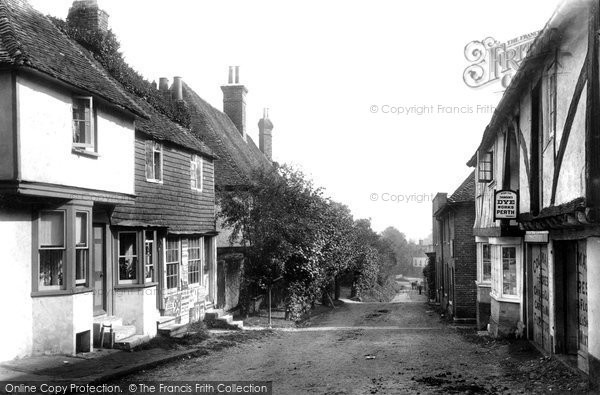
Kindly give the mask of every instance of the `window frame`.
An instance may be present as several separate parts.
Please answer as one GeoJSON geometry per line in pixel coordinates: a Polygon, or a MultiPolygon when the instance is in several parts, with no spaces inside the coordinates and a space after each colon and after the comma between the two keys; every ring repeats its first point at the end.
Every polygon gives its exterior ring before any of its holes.
{"type": "Polygon", "coordinates": [[[68,251],[67,250],[68,241],[67,234],[68,213],[66,209],[46,209],[38,211],[37,224],[35,232],[37,236],[37,247],[36,251],[37,259],[37,264],[34,274],[35,278],[36,290],[40,292],[57,291],[63,291],[67,289],[67,279],[69,270],[67,264],[68,251]],[[42,218],[44,213],[62,213],[62,229],[63,233],[62,242],[62,246],[42,246],[41,243],[41,234],[40,236],[42,218]],[[62,251],[61,273],[62,275],[61,284],[48,286],[41,284],[41,272],[42,266],[41,251],[62,251]]]}
{"type": "Polygon", "coordinates": [[[492,245],[486,242],[480,243],[481,257],[481,269],[480,274],[481,272],[480,281],[482,283],[491,284],[492,278],[492,245]],[[490,263],[489,264],[489,275],[486,280],[485,266],[486,268],[486,260],[490,263]],[[486,246],[489,254],[489,257],[486,259],[485,255],[486,246]]]}
{"type": "Polygon", "coordinates": [[[90,213],[87,211],[75,209],[74,218],[74,229],[75,241],[74,245],[75,251],[75,258],[74,262],[75,274],[75,286],[80,287],[86,287],[89,285],[90,269],[90,254],[91,256],[90,249],[91,249],[90,242],[90,235],[92,230],[91,228],[90,213]],[[76,234],[77,232],[77,214],[85,214],[86,221],[85,225],[86,239],[85,245],[81,246],[78,246],[76,234]],[[86,257],[84,264],[84,275],[83,279],[77,279],[77,260],[79,251],[86,251],[85,257],[86,257]]]}
{"type": "Polygon", "coordinates": [[[180,238],[176,237],[165,237],[165,257],[164,261],[165,263],[164,270],[165,276],[165,281],[164,285],[166,290],[173,290],[177,291],[179,288],[180,276],[180,272],[179,267],[181,263],[182,256],[181,251],[181,242],[180,238]],[[167,259],[169,251],[177,251],[177,261],[168,261],[167,259]],[[169,241],[176,241],[177,245],[177,249],[169,249],[169,241]],[[169,275],[169,265],[174,265],[176,269],[175,274],[169,275]],[[175,286],[169,288],[169,278],[175,277],[175,286]]]}
{"type": "Polygon", "coordinates": [[[203,251],[202,244],[203,246],[202,236],[188,238],[188,284],[191,285],[195,284],[202,285],[202,267],[203,261],[202,257],[203,251]],[[197,250],[197,259],[192,259],[191,249],[197,250]],[[199,245],[192,247],[192,246],[192,240],[197,241],[199,245]],[[192,270],[192,266],[194,264],[196,265],[195,270],[192,270]]]}
{"type": "MultiPolygon", "coordinates": [[[[85,152],[97,153],[97,113],[94,105],[92,96],[76,96],[78,95],[72,97],[72,112],[71,116],[72,120],[73,136],[72,146],[74,150],[85,152]],[[73,112],[75,109],[75,104],[79,101],[86,102],[89,106],[89,126],[90,142],[79,143],[75,141],[75,137],[77,128],[75,126],[75,122],[88,122],[84,119],[75,119],[73,112]]],[[[86,131],[87,133],[87,126],[86,131]]]]}
{"type": "Polygon", "coordinates": [[[204,161],[201,156],[196,154],[192,154],[190,162],[190,181],[191,189],[198,192],[203,192],[203,167],[204,161]],[[196,173],[199,167],[199,175],[196,173]],[[197,186],[199,182],[199,187],[197,186]]]}
{"type": "Polygon", "coordinates": [[[138,231],[136,230],[119,230],[117,232],[116,239],[117,243],[116,248],[116,279],[117,285],[126,285],[139,284],[140,280],[140,260],[140,253],[138,231]],[[121,257],[126,257],[127,255],[122,256],[120,251],[121,243],[121,234],[133,234],[135,238],[134,247],[135,245],[136,253],[137,254],[133,255],[136,259],[136,265],[134,273],[136,277],[133,279],[121,279],[120,270],[120,261],[121,257]]]}
{"type": "Polygon", "coordinates": [[[516,246],[506,245],[501,245],[500,248],[500,256],[499,258],[501,278],[500,279],[500,297],[507,299],[519,299],[519,267],[518,250],[519,250],[516,246]],[[515,269],[514,274],[514,285],[515,293],[513,294],[505,293],[504,288],[505,281],[504,258],[504,249],[514,249],[514,265],[515,269]]]}
{"type": "Polygon", "coordinates": [[[164,151],[163,144],[152,140],[145,140],[145,169],[146,181],[154,183],[163,183],[164,175],[164,151]],[[155,157],[156,153],[159,153],[160,161],[160,165],[159,169],[160,173],[159,178],[156,177],[156,164],[155,157]],[[149,160],[152,163],[149,167],[149,160]]]}
{"type": "Polygon", "coordinates": [[[494,179],[494,153],[492,149],[483,153],[484,157],[482,157],[482,153],[478,153],[478,159],[477,172],[478,182],[483,183],[491,183],[494,179]],[[490,169],[482,169],[482,164],[488,164],[490,169]],[[485,160],[488,158],[489,156],[489,160],[485,160]]]}
{"type": "Polygon", "coordinates": [[[88,258],[85,263],[85,282],[77,281],[76,264],[77,257],[76,234],[76,213],[85,213],[87,217],[86,231],[87,235],[87,250],[91,251],[92,246],[91,240],[93,217],[92,206],[79,202],[77,203],[69,203],[57,206],[44,205],[35,210],[32,227],[32,244],[35,248],[31,248],[32,263],[31,268],[31,297],[59,295],[66,295],[91,291],[91,260],[89,256],[92,252],[88,252],[88,258]],[[53,287],[40,285],[40,271],[41,267],[40,252],[46,250],[62,251],[62,268],[63,284],[53,287]],[[41,220],[44,212],[63,212],[63,246],[50,246],[44,247],[40,245],[41,237],[41,220]]]}
{"type": "Polygon", "coordinates": [[[157,232],[154,230],[142,229],[143,241],[143,274],[142,276],[144,284],[151,284],[157,282],[157,251],[158,253],[157,244],[157,232]],[[152,261],[150,265],[147,264],[148,255],[147,250],[147,244],[151,244],[151,256],[152,261]],[[146,277],[146,269],[148,266],[152,266],[152,277],[146,277]],[[152,240],[148,239],[148,234],[152,234],[152,240]]]}

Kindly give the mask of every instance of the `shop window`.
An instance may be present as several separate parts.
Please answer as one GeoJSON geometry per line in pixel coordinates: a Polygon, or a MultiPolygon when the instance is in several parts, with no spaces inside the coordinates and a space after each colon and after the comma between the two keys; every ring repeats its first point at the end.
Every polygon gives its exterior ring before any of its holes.
{"type": "Polygon", "coordinates": [[[146,283],[150,283],[155,281],[155,242],[154,231],[145,231],[144,234],[145,235],[144,242],[144,277],[146,283]]]}
{"type": "Polygon", "coordinates": [[[137,232],[118,232],[118,248],[119,256],[118,254],[119,274],[119,283],[124,284],[131,284],[137,282],[137,266],[138,262],[137,239],[137,232]]]}
{"type": "Polygon", "coordinates": [[[195,238],[190,238],[188,246],[188,280],[189,284],[198,284],[200,281],[200,271],[202,254],[201,251],[201,240],[200,236],[195,238]]]}
{"type": "Polygon", "coordinates": [[[517,272],[516,249],[515,247],[502,247],[502,294],[505,296],[517,296],[517,272]]]}
{"type": "Polygon", "coordinates": [[[168,238],[166,241],[166,285],[167,289],[177,288],[178,284],[179,273],[178,269],[179,267],[180,251],[179,240],[176,238],[168,238]]]}
{"type": "Polygon", "coordinates": [[[482,282],[491,282],[491,246],[485,242],[482,246],[482,282]]]}

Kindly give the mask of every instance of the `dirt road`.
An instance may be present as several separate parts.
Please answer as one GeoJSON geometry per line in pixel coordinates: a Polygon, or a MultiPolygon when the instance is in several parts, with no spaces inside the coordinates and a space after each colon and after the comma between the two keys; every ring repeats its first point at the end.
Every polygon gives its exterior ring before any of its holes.
{"type": "Polygon", "coordinates": [[[415,303],[410,303],[368,304],[350,303],[312,320],[310,327],[292,331],[278,331],[262,338],[195,359],[174,363],[131,377],[126,380],[273,380],[274,394],[361,394],[498,393],[543,393],[568,391],[586,393],[585,380],[550,361],[543,358],[524,343],[499,342],[479,337],[471,331],[467,335],[440,320],[438,315],[430,311],[425,303],[415,303]]]}

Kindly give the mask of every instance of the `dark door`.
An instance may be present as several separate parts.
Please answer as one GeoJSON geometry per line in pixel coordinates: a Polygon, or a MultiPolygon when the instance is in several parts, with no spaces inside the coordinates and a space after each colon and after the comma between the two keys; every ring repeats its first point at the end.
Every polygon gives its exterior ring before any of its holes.
{"type": "Polygon", "coordinates": [[[217,264],[217,307],[220,308],[224,307],[226,303],[225,296],[225,280],[226,274],[225,265],[226,265],[225,261],[219,261],[217,264]]]}
{"type": "Polygon", "coordinates": [[[578,301],[579,295],[577,286],[578,268],[578,241],[562,241],[560,242],[555,242],[555,302],[556,352],[566,354],[577,354],[578,346],[578,322],[579,310],[578,301]]]}
{"type": "Polygon", "coordinates": [[[528,268],[528,285],[527,289],[528,305],[528,332],[530,337],[547,351],[551,351],[550,338],[549,304],[548,271],[547,246],[544,244],[532,244],[528,246],[527,266],[528,268]]]}
{"type": "Polygon", "coordinates": [[[92,282],[94,289],[94,315],[106,314],[106,257],[105,252],[106,242],[105,229],[104,225],[98,225],[94,224],[93,229],[93,238],[94,242],[92,268],[92,282]]]}

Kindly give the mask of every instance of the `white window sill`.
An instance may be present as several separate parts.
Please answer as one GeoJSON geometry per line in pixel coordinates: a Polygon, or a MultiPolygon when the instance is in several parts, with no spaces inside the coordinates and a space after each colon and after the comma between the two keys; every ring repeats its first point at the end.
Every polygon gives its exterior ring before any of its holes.
{"type": "Polygon", "coordinates": [[[159,184],[163,184],[163,181],[162,180],[154,179],[146,179],[147,182],[159,184]]]}
{"type": "Polygon", "coordinates": [[[77,155],[86,156],[92,158],[97,158],[101,156],[96,152],[94,151],[85,150],[87,149],[74,147],[72,149],[72,153],[76,154],[77,155]]]}
{"type": "Polygon", "coordinates": [[[491,298],[499,302],[510,303],[520,304],[520,300],[518,296],[499,296],[492,294],[490,294],[491,298]]]}
{"type": "Polygon", "coordinates": [[[476,285],[479,287],[486,287],[491,288],[491,282],[487,281],[475,281],[476,285]]]}

